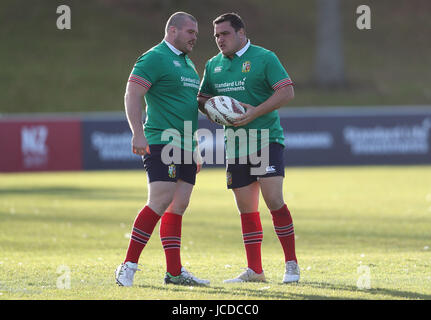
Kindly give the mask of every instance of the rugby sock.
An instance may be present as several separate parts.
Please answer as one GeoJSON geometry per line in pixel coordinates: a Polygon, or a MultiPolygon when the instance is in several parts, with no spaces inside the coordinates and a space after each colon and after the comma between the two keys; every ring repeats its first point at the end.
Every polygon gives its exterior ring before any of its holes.
{"type": "Polygon", "coordinates": [[[160,219],[160,216],[156,213],[149,207],[145,206],[139,213],[135,219],[130,240],[129,245],[126,256],[124,262],[131,261],[129,262],[137,263],[139,259],[141,253],[143,249],[147,243],[157,223],[160,219]]]}
{"type": "Polygon", "coordinates": [[[263,237],[263,232],[259,212],[254,212],[250,213],[243,213],[240,215],[241,219],[241,223],[242,229],[243,239],[246,252],[248,267],[258,274],[262,273],[261,249],[261,245],[263,237]]]}
{"type": "Polygon", "coordinates": [[[160,229],[160,236],[163,247],[165,253],[166,261],[166,265],[167,271],[173,276],[178,276],[181,272],[181,259],[180,254],[181,240],[182,216],[180,215],[168,212],[165,212],[161,220],[160,229]]]}
{"type": "Polygon", "coordinates": [[[281,208],[277,210],[271,211],[274,228],[277,235],[282,246],[284,253],[285,257],[285,261],[289,261],[293,260],[297,262],[295,250],[295,236],[294,232],[293,221],[289,210],[285,203],[281,208]]]}

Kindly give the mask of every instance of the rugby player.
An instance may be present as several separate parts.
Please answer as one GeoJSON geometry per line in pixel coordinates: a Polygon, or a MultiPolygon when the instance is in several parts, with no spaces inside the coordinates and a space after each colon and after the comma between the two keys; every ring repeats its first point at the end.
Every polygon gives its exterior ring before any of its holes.
{"type": "Polygon", "coordinates": [[[295,251],[295,237],[292,216],[283,198],[284,159],[284,137],[277,109],[286,104],[294,97],[293,83],[285,69],[274,52],[253,44],[247,39],[244,23],[240,16],[234,13],[226,13],[216,18],[213,22],[215,40],[220,52],[214,57],[207,61],[198,95],[199,109],[205,114],[204,104],[210,97],[222,95],[236,98],[246,109],[246,113],[237,120],[234,127],[225,127],[226,148],[230,139],[237,139],[241,130],[245,133],[248,141],[244,143],[235,140],[235,150],[226,149],[227,165],[226,170],[227,188],[232,190],[240,215],[242,231],[248,266],[244,272],[234,279],[229,279],[224,282],[266,281],[262,266],[261,249],[263,234],[258,204],[260,192],[272,216],[273,225],[284,252],[284,270],[283,283],[299,282],[300,272],[295,251]],[[250,158],[255,154],[266,156],[266,165],[255,172],[258,165],[250,158]],[[254,149],[248,143],[253,140],[257,143],[254,149]]]}
{"type": "Polygon", "coordinates": [[[166,272],[164,280],[165,284],[192,285],[207,285],[210,281],[200,279],[190,273],[182,266],[180,254],[182,217],[188,205],[194,184],[198,166],[192,157],[190,162],[185,161],[188,153],[194,153],[196,142],[188,144],[197,129],[198,109],[196,98],[200,80],[193,63],[187,55],[193,50],[197,39],[198,27],[196,19],[190,14],[183,12],[176,12],[167,20],[164,40],[139,57],[128,79],[125,96],[125,109],[130,128],[133,134],[131,143],[133,153],[142,156],[148,179],[148,202],[135,218],[126,257],[116,270],[116,282],[122,286],[132,286],[135,273],[138,269],[138,261],[142,251],[149,240],[157,223],[161,219],[159,231],[166,258],[166,272]],[[180,151],[181,159],[178,163],[168,163],[163,151],[166,146],[171,144],[180,151]],[[146,100],[146,121],[142,125],[142,96],[146,100]],[[173,141],[165,141],[162,135],[167,132],[173,133],[173,141]],[[192,125],[190,130],[186,130],[186,124],[192,125]]]}

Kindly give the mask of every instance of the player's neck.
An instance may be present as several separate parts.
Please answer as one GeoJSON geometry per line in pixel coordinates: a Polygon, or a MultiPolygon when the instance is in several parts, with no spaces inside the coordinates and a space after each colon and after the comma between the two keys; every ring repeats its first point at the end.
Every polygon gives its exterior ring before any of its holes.
{"type": "Polygon", "coordinates": [[[240,45],[237,51],[235,52],[238,52],[242,50],[247,44],[248,43],[248,39],[247,38],[243,38],[245,39],[241,40],[240,45]]]}
{"type": "Polygon", "coordinates": [[[248,39],[247,38],[243,38],[245,39],[241,40],[240,44],[233,54],[232,54],[228,56],[227,57],[232,60],[234,57],[238,55],[238,51],[239,52],[247,45],[248,41],[248,39]]]}
{"type": "Polygon", "coordinates": [[[171,46],[171,51],[173,46],[176,50],[172,50],[176,53],[179,54],[181,53],[179,52],[184,53],[183,51],[176,47],[175,42],[170,37],[166,36],[163,40],[171,46]]]}

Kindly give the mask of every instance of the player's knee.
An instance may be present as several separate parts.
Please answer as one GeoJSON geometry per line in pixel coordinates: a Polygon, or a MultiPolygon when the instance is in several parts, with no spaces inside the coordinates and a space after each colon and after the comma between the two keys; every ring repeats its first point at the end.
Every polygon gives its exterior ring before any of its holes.
{"type": "Polygon", "coordinates": [[[280,209],[284,204],[284,202],[283,197],[282,197],[275,195],[269,195],[271,196],[266,196],[264,199],[267,206],[270,211],[271,209],[271,211],[280,209]]]}
{"type": "Polygon", "coordinates": [[[185,199],[180,200],[182,201],[173,201],[171,205],[169,206],[168,211],[171,212],[178,214],[183,214],[187,208],[189,204],[189,200],[185,199]]]}
{"type": "Polygon", "coordinates": [[[148,201],[147,205],[155,211],[161,214],[166,211],[172,201],[173,197],[174,196],[164,195],[163,196],[153,197],[151,197],[148,201]]]}
{"type": "Polygon", "coordinates": [[[256,204],[250,201],[238,201],[237,199],[237,206],[240,213],[244,213],[255,212],[258,210],[258,204],[256,204]]]}

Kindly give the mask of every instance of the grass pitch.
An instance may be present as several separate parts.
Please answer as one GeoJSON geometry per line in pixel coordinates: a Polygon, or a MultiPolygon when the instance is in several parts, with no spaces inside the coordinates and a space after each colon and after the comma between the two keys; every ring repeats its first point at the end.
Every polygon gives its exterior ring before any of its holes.
{"type": "Polygon", "coordinates": [[[284,265],[281,247],[273,230],[270,215],[261,198],[260,208],[265,238],[262,245],[263,263],[268,283],[223,284],[223,280],[238,275],[246,265],[239,218],[231,192],[225,189],[224,169],[205,169],[199,173],[189,208],[183,220],[182,263],[197,276],[212,280],[209,287],[181,287],[164,285],[165,260],[157,227],[141,256],[142,271],[136,274],[134,288],[117,287],[114,278],[114,270],[124,258],[131,226],[136,214],[146,202],[147,180],[144,171],[118,171],[0,174],[0,299],[143,299],[180,300],[320,299],[431,299],[431,166],[413,166],[409,167],[344,167],[322,168],[286,168],[285,199],[293,215],[295,226],[297,255],[301,269],[301,281],[297,284],[285,285],[281,283],[284,265]]]}

